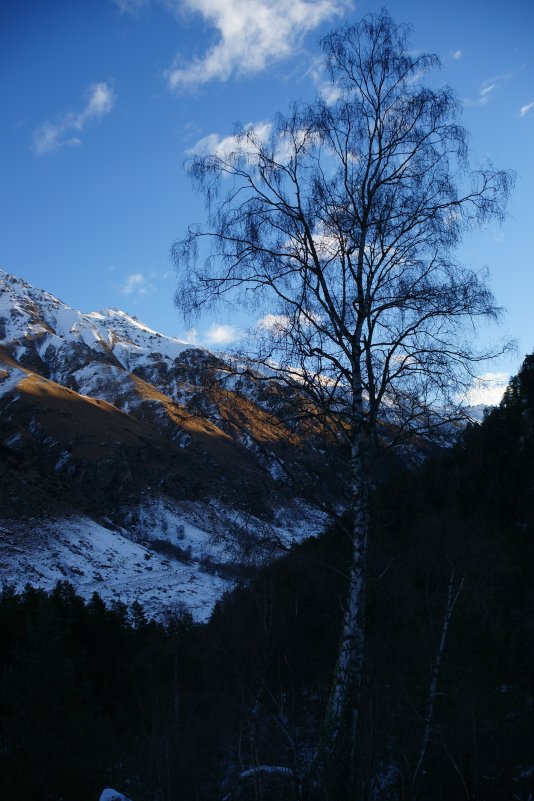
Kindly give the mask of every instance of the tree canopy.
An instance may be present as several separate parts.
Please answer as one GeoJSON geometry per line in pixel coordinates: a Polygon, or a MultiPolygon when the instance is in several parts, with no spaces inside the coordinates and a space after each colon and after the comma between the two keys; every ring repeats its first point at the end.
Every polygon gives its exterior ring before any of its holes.
{"type": "Polygon", "coordinates": [[[490,354],[472,348],[474,318],[495,318],[500,313],[483,275],[457,263],[453,252],[468,229],[504,215],[504,204],[514,178],[488,164],[477,170],[469,170],[467,132],[458,122],[460,104],[448,86],[434,91],[423,84],[422,77],[440,62],[432,55],[411,55],[408,47],[409,27],[396,25],[385,11],[354,26],[332,32],[322,43],[331,92],[311,104],[294,106],[288,115],[279,114],[272,126],[240,127],[224,147],[194,155],[187,169],[205,199],[209,210],[207,226],[192,226],[173,251],[181,274],[176,303],[188,314],[220,299],[241,297],[266,313],[256,331],[256,357],[277,364],[281,374],[292,376],[296,369],[310,394],[322,401],[346,399],[352,417],[352,390],[366,394],[366,413],[372,426],[385,402],[406,424],[428,426],[428,408],[443,408],[454,401],[461,380],[470,380],[472,363],[490,354]],[[203,261],[200,240],[210,242],[209,256],[203,261]]]}

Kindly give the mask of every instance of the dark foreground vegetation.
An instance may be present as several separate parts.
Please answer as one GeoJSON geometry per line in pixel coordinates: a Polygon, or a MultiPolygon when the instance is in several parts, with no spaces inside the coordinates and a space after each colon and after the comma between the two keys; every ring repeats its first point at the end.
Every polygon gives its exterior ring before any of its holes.
{"type": "MultiPolygon", "coordinates": [[[[318,540],[306,542],[219,603],[208,625],[195,625],[186,614],[172,616],[164,623],[147,622],[140,607],[107,609],[97,595],[85,604],[68,584],[59,584],[51,594],[29,588],[20,595],[5,587],[0,599],[0,797],[14,801],[95,801],[104,786],[116,787],[136,801],[296,800],[320,733],[330,690],[347,582],[344,572],[351,547],[335,527],[318,540]]],[[[363,717],[359,733],[358,787],[360,799],[527,801],[534,776],[532,705],[533,583],[534,357],[528,357],[501,404],[478,426],[469,426],[456,447],[416,470],[407,470],[376,489],[373,498],[373,534],[369,565],[363,717]]],[[[324,798],[343,801],[343,790],[332,781],[324,798]]]]}

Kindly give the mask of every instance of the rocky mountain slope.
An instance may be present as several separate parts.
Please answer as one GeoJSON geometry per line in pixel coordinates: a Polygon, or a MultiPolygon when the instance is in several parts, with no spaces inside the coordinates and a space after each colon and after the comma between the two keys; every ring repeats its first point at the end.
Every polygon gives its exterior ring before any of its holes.
{"type": "Polygon", "coordinates": [[[97,589],[107,598],[137,599],[155,611],[170,603],[183,603],[199,617],[207,615],[213,603],[233,577],[237,565],[264,557],[268,550],[319,530],[325,517],[313,502],[315,486],[335,489],[335,481],[324,463],[325,447],[308,424],[286,413],[296,399],[275,381],[257,381],[252,373],[237,376],[218,356],[152,330],[123,311],[112,309],[83,314],[22,280],[0,271],[0,575],[5,580],[49,586],[62,577],[70,580],[86,595],[97,589]]]}

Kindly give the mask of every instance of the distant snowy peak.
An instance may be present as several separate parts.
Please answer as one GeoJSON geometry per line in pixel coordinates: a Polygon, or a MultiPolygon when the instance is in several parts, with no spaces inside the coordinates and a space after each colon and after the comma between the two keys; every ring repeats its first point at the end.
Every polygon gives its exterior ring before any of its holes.
{"type": "Polygon", "coordinates": [[[91,348],[112,354],[122,367],[128,370],[143,363],[154,353],[167,360],[173,360],[185,351],[196,347],[183,341],[160,334],[120,309],[107,308],[98,312],[83,313],[70,307],[46,291],[33,287],[25,281],[0,270],[0,343],[16,343],[22,347],[27,341],[39,340],[39,351],[41,356],[51,344],[56,349],[66,342],[86,345],[91,348]]]}

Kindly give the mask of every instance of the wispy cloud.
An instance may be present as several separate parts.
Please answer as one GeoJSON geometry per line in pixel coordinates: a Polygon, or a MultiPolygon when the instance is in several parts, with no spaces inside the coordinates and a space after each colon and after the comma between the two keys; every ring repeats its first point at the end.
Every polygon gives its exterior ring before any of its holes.
{"type": "Polygon", "coordinates": [[[485,80],[481,83],[477,98],[464,98],[464,106],[485,106],[493,96],[494,94],[502,85],[513,77],[513,73],[509,72],[485,80]]]}
{"type": "Polygon", "coordinates": [[[87,91],[87,100],[82,110],[78,112],[68,112],[60,116],[57,122],[44,121],[33,133],[33,147],[34,153],[38,156],[53,152],[65,146],[75,146],[81,144],[81,135],[88,125],[99,120],[111,112],[115,101],[115,95],[110,85],[104,82],[91,84],[87,91]]]}
{"type": "Polygon", "coordinates": [[[527,104],[522,106],[519,112],[519,117],[521,118],[526,116],[534,107],[534,100],[527,104]]]}
{"type": "Polygon", "coordinates": [[[312,63],[306,74],[313,82],[319,94],[327,105],[334,105],[341,95],[341,91],[327,78],[322,57],[317,57],[312,63]]]}
{"type": "Polygon", "coordinates": [[[502,372],[488,372],[476,378],[465,399],[466,403],[473,406],[481,404],[490,405],[497,405],[501,400],[510,379],[509,374],[502,372]]]}
{"type": "Polygon", "coordinates": [[[350,0],[239,0],[174,0],[174,6],[201,14],[205,21],[218,31],[219,39],[202,57],[185,64],[178,58],[166,74],[170,89],[199,86],[213,80],[226,80],[233,76],[257,73],[275,62],[292,56],[300,45],[304,36],[324,22],[343,13],[351,4],[350,0]]]}
{"type": "Polygon", "coordinates": [[[464,52],[460,49],[458,49],[454,51],[451,51],[451,57],[456,60],[458,60],[462,57],[463,53],[464,52]]]}
{"type": "Polygon", "coordinates": [[[142,273],[138,272],[139,273],[133,273],[126,277],[126,278],[121,285],[117,287],[119,293],[127,297],[133,296],[142,297],[154,291],[154,288],[149,279],[142,273]]]}
{"type": "Polygon", "coordinates": [[[479,94],[480,98],[484,98],[496,89],[496,83],[492,83],[488,85],[481,88],[479,94]]]}

